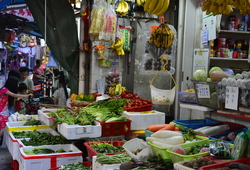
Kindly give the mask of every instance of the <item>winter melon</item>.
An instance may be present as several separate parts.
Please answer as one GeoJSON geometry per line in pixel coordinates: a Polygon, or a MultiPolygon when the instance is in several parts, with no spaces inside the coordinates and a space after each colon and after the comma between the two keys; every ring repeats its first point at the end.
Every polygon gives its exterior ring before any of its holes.
{"type": "Polygon", "coordinates": [[[224,78],[229,78],[231,75],[223,71],[213,71],[210,76],[211,80],[212,81],[216,82],[220,81],[224,78]]]}

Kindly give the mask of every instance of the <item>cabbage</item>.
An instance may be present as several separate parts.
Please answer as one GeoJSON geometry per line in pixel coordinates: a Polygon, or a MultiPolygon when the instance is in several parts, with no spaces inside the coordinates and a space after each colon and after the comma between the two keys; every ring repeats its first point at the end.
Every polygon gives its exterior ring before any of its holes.
{"type": "Polygon", "coordinates": [[[212,67],[209,71],[209,78],[210,76],[211,75],[213,71],[223,71],[220,67],[214,66],[216,67],[212,67]]]}
{"type": "Polygon", "coordinates": [[[202,82],[206,82],[207,80],[207,74],[205,70],[199,69],[195,71],[193,75],[193,78],[202,82]]]}

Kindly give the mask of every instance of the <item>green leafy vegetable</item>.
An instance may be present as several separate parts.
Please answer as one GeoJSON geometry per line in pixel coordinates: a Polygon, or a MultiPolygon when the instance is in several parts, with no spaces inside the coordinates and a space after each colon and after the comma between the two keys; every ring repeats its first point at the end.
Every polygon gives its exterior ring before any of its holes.
{"type": "Polygon", "coordinates": [[[120,164],[126,161],[130,161],[131,159],[132,158],[125,153],[122,154],[110,155],[99,154],[95,155],[97,156],[97,160],[99,163],[106,164],[120,164]]]}
{"type": "Polygon", "coordinates": [[[41,121],[39,120],[29,120],[31,121],[26,121],[24,124],[24,126],[30,126],[41,125],[41,121]]]}
{"type": "Polygon", "coordinates": [[[60,170],[88,170],[92,169],[88,167],[84,164],[80,162],[76,162],[76,163],[66,165],[62,165],[59,169],[60,170]]]}
{"type": "Polygon", "coordinates": [[[51,149],[45,148],[35,148],[32,150],[23,149],[24,153],[27,155],[35,155],[46,154],[61,153],[66,152],[65,150],[61,148],[61,149],[55,151],[51,149]]]}
{"type": "Polygon", "coordinates": [[[123,146],[120,146],[116,147],[111,144],[107,143],[96,143],[98,144],[93,144],[89,146],[98,153],[112,153],[125,152],[125,150],[121,147],[123,146]]]}

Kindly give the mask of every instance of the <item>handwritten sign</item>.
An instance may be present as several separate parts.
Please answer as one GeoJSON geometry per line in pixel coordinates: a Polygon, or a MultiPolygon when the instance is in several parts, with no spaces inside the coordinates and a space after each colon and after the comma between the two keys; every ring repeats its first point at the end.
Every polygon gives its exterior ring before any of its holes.
{"type": "Polygon", "coordinates": [[[196,84],[196,86],[198,98],[210,98],[210,92],[209,85],[205,84],[196,84]]]}
{"type": "Polygon", "coordinates": [[[238,102],[239,88],[237,87],[226,86],[226,93],[225,104],[225,108],[235,110],[239,109],[238,108],[238,102]]]}

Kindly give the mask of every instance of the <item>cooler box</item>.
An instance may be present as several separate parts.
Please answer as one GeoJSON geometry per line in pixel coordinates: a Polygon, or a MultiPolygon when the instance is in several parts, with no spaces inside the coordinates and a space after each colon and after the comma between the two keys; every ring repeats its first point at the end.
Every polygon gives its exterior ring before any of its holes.
{"type": "MultiPolygon", "coordinates": [[[[18,150],[20,146],[19,144],[19,140],[24,139],[24,138],[19,138],[20,139],[15,138],[13,134],[11,133],[14,131],[9,131],[6,137],[6,144],[8,148],[13,160],[17,160],[18,158],[18,150]]],[[[51,133],[53,135],[60,135],[57,132],[50,128],[51,129],[37,129],[37,131],[42,132],[51,133]]],[[[27,139],[29,138],[25,138],[26,139],[27,139]]]]}
{"type": "Polygon", "coordinates": [[[165,113],[153,110],[152,111],[138,112],[130,112],[124,111],[122,115],[128,119],[132,120],[131,125],[131,130],[133,130],[146,129],[149,125],[156,124],[165,124],[165,113]]]}
{"type": "Polygon", "coordinates": [[[39,125],[29,126],[25,126],[23,125],[27,122],[25,121],[18,121],[14,122],[6,122],[6,129],[9,131],[13,131],[28,130],[43,129],[48,128],[52,128],[46,125],[39,125]]]}
{"type": "Polygon", "coordinates": [[[38,110],[38,116],[41,121],[48,126],[52,126],[53,124],[53,119],[47,115],[49,114],[47,113],[53,112],[59,109],[46,109],[44,110],[38,110]]]}
{"type": "Polygon", "coordinates": [[[66,138],[66,139],[71,140],[85,138],[92,138],[101,137],[102,133],[102,128],[99,122],[95,121],[95,125],[86,125],[82,126],[78,125],[69,125],[65,123],[59,124],[58,125],[58,132],[66,138]]]}
{"type": "Polygon", "coordinates": [[[92,169],[95,170],[118,170],[120,169],[120,165],[122,164],[102,164],[96,161],[96,156],[93,156],[92,161],[92,169]]]}
{"type": "Polygon", "coordinates": [[[19,164],[19,169],[22,170],[47,170],[52,168],[61,167],[59,166],[64,165],[71,164],[77,162],[82,162],[82,152],[76,147],[72,144],[66,144],[64,145],[48,145],[32,147],[30,146],[19,148],[19,156],[18,160],[19,164]],[[67,152],[59,153],[48,154],[34,155],[27,155],[24,153],[24,149],[28,150],[32,150],[35,148],[44,148],[51,149],[55,151],[61,149],[63,149],[67,152]]]}

